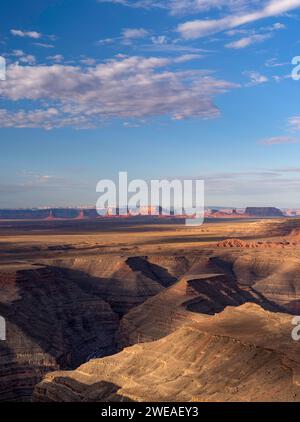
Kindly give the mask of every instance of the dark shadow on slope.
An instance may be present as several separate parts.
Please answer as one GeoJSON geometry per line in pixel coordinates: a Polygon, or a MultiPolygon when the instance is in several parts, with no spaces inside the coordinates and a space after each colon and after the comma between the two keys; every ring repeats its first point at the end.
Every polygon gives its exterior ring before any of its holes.
{"type": "MultiPolygon", "coordinates": [[[[0,304],[0,314],[15,328],[12,333],[7,335],[6,346],[11,353],[17,353],[16,359],[9,361],[7,368],[11,371],[10,382],[16,398],[20,400],[28,399],[29,392],[41,378],[48,366],[51,371],[56,364],[56,369],[73,369],[93,357],[100,357],[116,353],[115,336],[119,323],[119,319],[106,302],[102,300],[97,290],[91,285],[87,286],[88,293],[75,281],[69,278],[62,269],[45,267],[34,270],[22,270],[17,273],[16,289],[20,298],[8,304],[0,304]]],[[[5,398],[5,376],[0,381],[0,390],[5,398]]]]}
{"type": "MultiPolygon", "coordinates": [[[[53,390],[55,391],[54,395],[57,402],[94,402],[98,403],[109,402],[133,402],[129,398],[118,393],[121,387],[111,382],[105,381],[100,381],[93,384],[84,384],[70,377],[62,376],[56,376],[51,382],[51,396],[53,401],[53,390]]],[[[45,397],[40,395],[39,388],[37,388],[34,397],[34,402],[48,401],[47,396],[45,397]]]]}
{"type": "Polygon", "coordinates": [[[220,278],[204,279],[197,279],[188,281],[189,294],[194,294],[195,298],[184,303],[185,308],[192,312],[201,313],[211,315],[222,312],[227,306],[231,306],[236,307],[249,302],[255,303],[259,305],[264,309],[269,311],[287,313],[287,310],[274,302],[269,300],[260,293],[252,288],[242,289],[236,283],[221,276],[220,278]]]}
{"type": "MultiPolygon", "coordinates": [[[[15,288],[18,293],[19,298],[10,303],[0,303],[0,315],[4,317],[8,323],[15,327],[14,333],[10,335],[0,351],[0,357],[11,355],[6,369],[0,361],[0,400],[28,400],[34,385],[39,381],[45,372],[55,369],[74,369],[93,358],[99,358],[117,353],[119,349],[114,341],[119,324],[119,316],[125,314],[129,309],[142,303],[155,294],[154,291],[142,292],[133,285],[131,291],[134,297],[128,299],[128,290],[124,291],[124,285],[118,280],[93,277],[85,272],[52,266],[40,266],[35,269],[23,270],[18,270],[15,288]],[[27,361],[18,362],[18,358],[13,358],[15,349],[23,355],[27,355],[27,361]],[[6,386],[5,370],[11,370],[10,386],[6,386]],[[109,294],[114,282],[116,287],[115,298],[109,294]],[[39,363],[35,362],[33,356],[39,356],[39,363]]],[[[155,269],[166,284],[172,279],[156,265],[155,269]]]]}
{"type": "Polygon", "coordinates": [[[171,275],[166,269],[155,264],[149,262],[147,257],[131,257],[126,260],[126,264],[134,271],[140,271],[144,276],[153,280],[154,281],[158,282],[161,286],[166,288],[169,287],[177,281],[177,278],[171,275]]]}

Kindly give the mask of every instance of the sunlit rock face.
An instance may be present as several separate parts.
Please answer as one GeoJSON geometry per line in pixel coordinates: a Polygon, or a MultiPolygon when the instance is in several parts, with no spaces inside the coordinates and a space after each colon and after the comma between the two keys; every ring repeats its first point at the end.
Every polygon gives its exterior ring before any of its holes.
{"type": "Polygon", "coordinates": [[[122,400],[147,401],[300,401],[299,370],[299,358],[300,344],[291,339],[290,316],[278,313],[271,313],[254,304],[247,304],[236,308],[228,308],[214,317],[195,316],[194,320],[157,341],[140,344],[127,348],[117,355],[91,361],[70,372],[54,372],[47,375],[41,383],[36,386],[34,393],[34,400],[47,402],[56,401],[118,401],[122,400]]]}

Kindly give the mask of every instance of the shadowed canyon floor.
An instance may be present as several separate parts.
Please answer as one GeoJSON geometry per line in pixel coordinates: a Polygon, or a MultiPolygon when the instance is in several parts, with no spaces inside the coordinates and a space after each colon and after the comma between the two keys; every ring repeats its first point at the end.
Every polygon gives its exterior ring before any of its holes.
{"type": "Polygon", "coordinates": [[[42,401],[177,400],[299,400],[299,344],[291,339],[292,315],[300,314],[300,220],[271,220],[215,222],[193,229],[175,224],[145,225],[127,222],[65,222],[6,222],[0,225],[0,313],[7,321],[7,341],[0,341],[0,401],[29,400],[42,401]]]}

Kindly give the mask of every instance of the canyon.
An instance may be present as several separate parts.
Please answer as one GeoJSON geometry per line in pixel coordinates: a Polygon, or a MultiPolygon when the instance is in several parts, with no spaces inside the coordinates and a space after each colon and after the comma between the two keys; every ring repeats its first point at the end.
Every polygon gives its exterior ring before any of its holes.
{"type": "Polygon", "coordinates": [[[196,229],[174,224],[131,224],[125,221],[105,226],[98,222],[87,226],[86,222],[78,220],[76,226],[49,221],[28,226],[27,222],[0,226],[0,314],[7,322],[7,340],[0,342],[0,401],[168,401],[299,400],[299,344],[291,338],[292,316],[300,313],[300,246],[298,242],[300,223],[297,219],[208,223],[196,229]],[[246,247],[247,244],[265,245],[269,247],[246,247]]]}

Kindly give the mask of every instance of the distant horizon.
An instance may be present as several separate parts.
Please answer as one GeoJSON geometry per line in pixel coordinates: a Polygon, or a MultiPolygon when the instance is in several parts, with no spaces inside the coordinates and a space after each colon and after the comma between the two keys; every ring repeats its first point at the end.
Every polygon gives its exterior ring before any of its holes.
{"type": "Polygon", "coordinates": [[[1,42],[0,55],[5,61],[6,80],[0,80],[1,105],[0,110],[1,153],[0,162],[0,208],[44,207],[54,203],[63,206],[96,203],[95,187],[100,179],[114,180],[119,171],[127,171],[130,178],[147,180],[160,179],[169,175],[199,177],[206,182],[206,203],[218,203],[234,207],[268,204],[288,208],[298,208],[297,194],[300,190],[300,118],[299,103],[300,79],[297,71],[300,48],[298,37],[300,10],[300,0],[287,1],[269,0],[253,1],[143,0],[130,1],[116,0],[63,1],[59,0],[12,0],[0,4],[1,28],[0,32],[1,42]]]}
{"type": "MultiPolygon", "coordinates": [[[[20,210],[61,210],[65,209],[76,210],[96,210],[96,206],[88,205],[83,206],[46,206],[22,207],[18,208],[10,207],[6,207],[0,208],[0,211],[6,211],[13,210],[11,211],[20,210]]],[[[276,208],[280,210],[290,210],[295,211],[300,210],[300,206],[298,207],[283,207],[270,205],[248,206],[237,207],[235,206],[213,206],[207,205],[209,206],[205,206],[205,211],[208,210],[246,210],[246,208],[276,208]]],[[[154,206],[149,206],[149,208],[153,207],[160,208],[162,207],[158,205],[154,206]]],[[[116,208],[122,208],[123,210],[127,206],[121,206],[116,208]]],[[[129,207],[130,211],[134,209],[133,207],[129,207]]],[[[179,209],[177,206],[173,209],[179,209]]],[[[103,211],[107,208],[102,208],[103,211]]],[[[139,208],[145,208],[144,206],[139,208]]]]}

